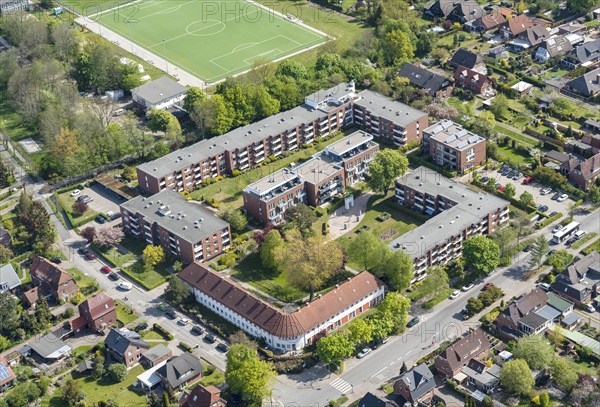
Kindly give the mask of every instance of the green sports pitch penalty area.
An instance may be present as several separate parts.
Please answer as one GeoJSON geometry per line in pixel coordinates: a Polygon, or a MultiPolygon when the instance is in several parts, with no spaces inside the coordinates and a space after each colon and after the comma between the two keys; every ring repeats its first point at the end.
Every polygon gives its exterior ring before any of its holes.
{"type": "MultiPolygon", "coordinates": [[[[272,60],[282,58],[320,44],[327,40],[324,35],[294,21],[290,17],[283,17],[252,2],[240,0],[217,1],[199,0],[178,1],[168,0],[142,0],[120,5],[108,3],[102,4],[105,10],[89,17],[119,35],[206,82],[211,83],[252,68],[257,61],[272,60]]],[[[119,44],[125,48],[127,44],[119,44]]]]}

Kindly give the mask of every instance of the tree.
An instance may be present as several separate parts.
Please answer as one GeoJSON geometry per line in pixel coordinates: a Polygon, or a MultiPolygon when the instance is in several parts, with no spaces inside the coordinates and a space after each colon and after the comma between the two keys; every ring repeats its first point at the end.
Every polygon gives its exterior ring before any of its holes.
{"type": "Polygon", "coordinates": [[[256,351],[259,345],[253,340],[242,330],[238,330],[229,336],[229,341],[231,345],[237,344],[241,344],[253,351],[256,351]]]}
{"type": "Polygon", "coordinates": [[[146,396],[147,406],[150,407],[164,407],[164,405],[162,401],[155,392],[151,392],[146,396]]]}
{"type": "Polygon", "coordinates": [[[520,14],[524,14],[522,13],[526,10],[526,6],[523,0],[520,0],[517,6],[517,13],[520,14]]]}
{"type": "Polygon", "coordinates": [[[224,134],[232,127],[233,121],[233,113],[231,108],[227,105],[223,96],[219,94],[216,94],[211,97],[197,104],[195,108],[189,115],[199,128],[202,135],[204,137],[208,134],[217,135],[224,134]]]}
{"type": "Polygon", "coordinates": [[[155,132],[159,131],[166,132],[169,124],[172,120],[177,120],[169,111],[160,109],[152,109],[146,114],[147,120],[147,126],[151,131],[155,132]]]}
{"type": "Polygon", "coordinates": [[[370,164],[369,169],[369,174],[368,185],[374,190],[386,194],[389,189],[397,178],[405,174],[408,168],[408,160],[399,150],[388,149],[377,152],[377,153],[374,159],[370,164]]]}
{"type": "Polygon", "coordinates": [[[538,370],[545,368],[549,366],[554,357],[554,351],[551,345],[547,343],[545,339],[541,336],[531,335],[533,336],[522,337],[517,343],[513,352],[515,358],[524,360],[531,369],[538,370]]]}
{"type": "Polygon", "coordinates": [[[255,351],[246,347],[241,344],[235,344],[231,346],[227,356],[227,365],[225,375],[225,380],[232,393],[242,396],[245,401],[251,405],[260,405],[264,397],[269,394],[271,383],[274,379],[276,375],[274,368],[271,362],[263,361],[259,359],[255,351]]]}
{"type": "Polygon", "coordinates": [[[575,14],[582,12],[588,11],[595,7],[599,4],[598,0],[567,0],[567,9],[571,12],[575,14]]]}
{"type": "Polygon", "coordinates": [[[14,178],[13,169],[4,162],[4,160],[0,160],[0,188],[4,188],[8,187],[13,184],[15,180],[14,178]]]}
{"type": "Polygon", "coordinates": [[[313,299],[315,290],[319,289],[330,278],[342,269],[344,258],[342,250],[335,241],[325,242],[322,236],[317,235],[304,238],[297,232],[292,230],[287,235],[286,240],[286,247],[294,249],[285,251],[285,258],[281,261],[282,269],[286,274],[287,280],[294,286],[308,290],[310,294],[310,302],[313,299]]]}
{"type": "Polygon", "coordinates": [[[269,269],[274,270],[278,268],[278,264],[279,254],[285,247],[285,242],[278,230],[273,229],[267,233],[261,246],[260,251],[261,262],[264,267],[269,269]]]}
{"type": "Polygon", "coordinates": [[[463,245],[463,258],[466,266],[480,272],[486,273],[487,274],[493,271],[500,264],[500,251],[497,243],[485,236],[480,235],[467,238],[463,245]]]}
{"type": "Polygon", "coordinates": [[[173,305],[180,304],[190,295],[188,286],[183,283],[180,278],[175,275],[174,274],[169,281],[164,293],[166,301],[173,305]]]}
{"type": "Polygon", "coordinates": [[[14,257],[14,254],[11,249],[5,246],[1,245],[0,246],[0,263],[4,264],[14,257]]]}
{"type": "Polygon", "coordinates": [[[80,216],[88,210],[88,205],[85,201],[77,200],[72,204],[72,208],[73,212],[80,216]]]}
{"type": "Polygon", "coordinates": [[[512,183],[508,183],[505,187],[505,189],[503,192],[504,195],[509,199],[515,196],[516,192],[516,190],[513,184],[512,183]]]}
{"type": "Polygon", "coordinates": [[[558,188],[566,182],[566,178],[561,174],[557,171],[548,167],[542,166],[537,168],[533,176],[535,180],[545,185],[558,188]]]}
{"type": "Polygon", "coordinates": [[[492,112],[496,119],[501,119],[507,116],[508,112],[508,100],[506,96],[500,93],[495,96],[490,105],[489,110],[492,112]]]}
{"type": "Polygon", "coordinates": [[[492,138],[496,133],[495,129],[496,123],[495,117],[493,113],[489,111],[484,111],[477,117],[472,119],[469,123],[469,127],[475,132],[487,138],[492,138]]]}
{"type": "Polygon", "coordinates": [[[592,406],[592,399],[600,400],[600,392],[593,377],[589,375],[581,375],[576,385],[571,392],[569,398],[569,402],[571,406],[576,407],[592,406]]]}
{"type": "Polygon", "coordinates": [[[596,204],[600,203],[600,187],[595,185],[590,188],[588,195],[588,198],[592,203],[596,204]]]}
{"type": "Polygon", "coordinates": [[[92,375],[95,379],[99,379],[103,377],[106,372],[105,365],[105,358],[101,355],[96,355],[92,361],[93,365],[93,370],[92,375]]]}
{"type": "Polygon", "coordinates": [[[534,383],[534,379],[530,369],[526,362],[521,359],[514,359],[507,362],[503,365],[503,369],[500,376],[500,380],[503,387],[510,393],[524,396],[529,394],[534,383]]]}
{"type": "Polygon", "coordinates": [[[82,398],[81,395],[81,383],[70,378],[68,378],[61,387],[61,395],[67,406],[76,406],[82,398]]]}
{"type": "Polygon", "coordinates": [[[549,407],[550,405],[550,398],[548,392],[544,390],[544,391],[541,392],[539,396],[539,401],[540,407],[549,407]]]}
{"type": "Polygon", "coordinates": [[[285,213],[285,215],[289,225],[294,228],[301,232],[303,236],[308,236],[312,234],[312,227],[313,223],[317,220],[317,218],[313,210],[303,203],[299,203],[299,204],[295,206],[288,209],[285,213]]]}
{"type": "Polygon", "coordinates": [[[531,263],[537,266],[540,264],[543,257],[547,252],[549,247],[549,243],[546,237],[540,234],[536,239],[532,249],[531,250],[532,254],[531,263]]]}
{"type": "Polygon", "coordinates": [[[578,378],[577,372],[574,368],[573,364],[565,358],[557,358],[550,364],[550,372],[552,377],[557,384],[563,389],[567,391],[571,391],[575,386],[577,382],[578,378]]]}
{"type": "Polygon", "coordinates": [[[113,227],[107,228],[102,228],[96,231],[95,237],[95,241],[98,245],[102,247],[106,247],[119,244],[124,237],[124,234],[121,228],[113,227]]]}
{"type": "Polygon", "coordinates": [[[280,102],[268,92],[267,88],[263,85],[254,86],[251,96],[250,100],[255,112],[254,117],[255,120],[271,116],[279,112],[280,108],[280,102]]]}
{"type": "Polygon", "coordinates": [[[519,200],[523,205],[529,205],[532,203],[533,199],[533,198],[532,194],[527,191],[525,191],[520,195],[519,200]]]}
{"type": "Polygon", "coordinates": [[[414,57],[414,47],[408,34],[399,29],[395,29],[386,34],[385,39],[385,46],[384,51],[387,57],[388,64],[393,65],[401,63],[414,57]]]}
{"type": "Polygon", "coordinates": [[[386,334],[403,332],[406,326],[408,311],[410,307],[410,300],[397,292],[389,292],[377,308],[376,319],[383,320],[390,323],[391,331],[386,334]]]}
{"type": "Polygon", "coordinates": [[[110,365],[108,369],[108,373],[111,379],[116,382],[118,383],[124,381],[127,376],[127,372],[128,374],[127,368],[124,364],[120,363],[115,363],[110,365]]]}
{"type": "Polygon", "coordinates": [[[142,257],[145,265],[149,267],[153,267],[163,262],[166,258],[164,250],[161,246],[151,245],[147,245],[143,251],[142,257]]]}
{"type": "Polygon", "coordinates": [[[295,80],[303,80],[308,76],[308,72],[306,66],[300,62],[295,60],[290,59],[286,59],[279,64],[275,74],[281,76],[287,76],[292,78],[295,80]]]}
{"type": "Polygon", "coordinates": [[[324,337],[323,337],[317,342],[316,353],[320,360],[328,364],[338,363],[341,359],[352,356],[354,350],[354,346],[349,336],[342,332],[335,332],[324,337]]]}
{"type": "Polygon", "coordinates": [[[369,231],[364,231],[353,239],[352,239],[348,248],[348,252],[351,254],[352,258],[356,260],[364,270],[373,270],[382,260],[382,255],[383,253],[382,246],[385,247],[379,239],[369,231]]]}
{"type": "Polygon", "coordinates": [[[206,96],[204,92],[200,88],[192,86],[187,89],[183,105],[183,109],[190,113],[194,111],[198,105],[206,100],[206,96]]]}
{"type": "Polygon", "coordinates": [[[495,405],[493,400],[490,396],[486,395],[483,400],[482,403],[482,407],[494,407],[495,405]]]}
{"type": "Polygon", "coordinates": [[[222,213],[221,216],[222,219],[229,223],[234,230],[239,233],[243,231],[246,227],[248,223],[247,217],[243,214],[241,210],[228,209],[222,213]]]}
{"type": "Polygon", "coordinates": [[[365,318],[361,318],[354,321],[348,326],[348,330],[350,333],[350,337],[352,341],[356,344],[362,344],[370,342],[373,338],[373,329],[371,324],[365,318]]]}
{"type": "Polygon", "coordinates": [[[387,278],[387,281],[391,288],[397,291],[402,291],[408,288],[414,276],[414,263],[411,257],[407,253],[402,250],[391,251],[387,246],[382,246],[386,249],[383,260],[378,268],[384,269],[382,274],[387,278]]]}
{"type": "Polygon", "coordinates": [[[17,339],[15,330],[20,326],[20,320],[22,309],[17,298],[8,292],[0,293],[0,320],[2,323],[0,326],[0,334],[11,339],[17,339]]]}
{"type": "Polygon", "coordinates": [[[40,297],[37,302],[34,314],[39,326],[42,330],[47,328],[50,323],[53,319],[53,316],[50,310],[50,308],[45,298],[44,297],[40,297]]]}
{"type": "Polygon", "coordinates": [[[432,266],[427,271],[427,276],[424,281],[425,290],[428,294],[428,298],[434,298],[438,296],[443,292],[447,291],[449,287],[449,278],[446,272],[443,267],[439,266],[432,266]]]}
{"type": "Polygon", "coordinates": [[[93,242],[95,238],[96,234],[96,228],[92,226],[86,226],[81,232],[81,236],[89,243],[93,242]]]}

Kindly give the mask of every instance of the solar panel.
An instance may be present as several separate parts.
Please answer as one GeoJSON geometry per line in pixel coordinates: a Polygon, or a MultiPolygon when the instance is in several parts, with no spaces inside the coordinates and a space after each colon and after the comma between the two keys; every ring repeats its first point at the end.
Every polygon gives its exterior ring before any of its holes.
{"type": "Polygon", "coordinates": [[[459,131],[454,135],[458,138],[460,138],[468,134],[468,131],[463,129],[459,131]]]}
{"type": "Polygon", "coordinates": [[[443,127],[438,125],[432,128],[432,133],[435,134],[439,133],[439,132],[443,131],[443,127]]]}
{"type": "Polygon", "coordinates": [[[453,136],[450,136],[445,139],[445,143],[449,143],[455,140],[456,140],[456,136],[455,135],[451,135],[453,136]]]}
{"type": "Polygon", "coordinates": [[[468,137],[468,142],[471,143],[476,143],[479,139],[479,137],[475,135],[468,137]]]}
{"type": "Polygon", "coordinates": [[[468,145],[468,142],[466,141],[462,141],[458,143],[457,148],[462,148],[468,145]]]}
{"type": "Polygon", "coordinates": [[[3,381],[11,377],[11,373],[9,372],[7,368],[4,364],[0,363],[0,381],[3,381]]]}

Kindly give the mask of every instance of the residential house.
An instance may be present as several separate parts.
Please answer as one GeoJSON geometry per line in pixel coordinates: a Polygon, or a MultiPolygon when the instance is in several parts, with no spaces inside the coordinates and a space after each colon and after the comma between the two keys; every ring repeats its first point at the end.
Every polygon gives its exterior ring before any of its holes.
{"type": "Polygon", "coordinates": [[[437,372],[442,378],[451,379],[461,372],[466,365],[473,359],[480,361],[484,360],[489,354],[491,348],[491,344],[485,332],[478,328],[473,330],[452,344],[438,355],[435,361],[435,365],[437,372]]]}
{"type": "Polygon", "coordinates": [[[251,336],[264,341],[270,348],[285,352],[300,350],[327,334],[341,327],[383,300],[384,296],[384,284],[371,273],[363,272],[338,285],[333,289],[306,305],[293,312],[289,313],[268,303],[230,279],[201,264],[195,263],[185,268],[178,276],[182,281],[188,285],[196,301],[243,330],[251,336]]]}
{"type": "Polygon", "coordinates": [[[451,81],[445,77],[410,63],[405,63],[397,76],[407,78],[412,86],[424,90],[429,95],[437,98],[441,98],[450,96],[452,89],[451,81]]]}
{"type": "Polygon", "coordinates": [[[11,14],[15,14],[20,12],[24,12],[28,11],[30,7],[29,0],[0,0],[0,14],[5,15],[11,14]]]}
{"type": "Polygon", "coordinates": [[[10,366],[6,361],[0,359],[0,393],[3,392],[14,385],[16,382],[16,376],[10,366]]]}
{"type": "Polygon", "coordinates": [[[393,383],[394,393],[400,394],[409,405],[429,405],[432,401],[436,385],[434,377],[432,373],[425,363],[421,363],[410,370],[401,375],[399,379],[393,383]]]}
{"type": "Polygon", "coordinates": [[[477,2],[470,0],[436,0],[426,9],[425,14],[431,18],[440,18],[447,19],[453,22],[465,23],[482,17],[485,13],[483,9],[477,2]]]}
{"type": "Polygon", "coordinates": [[[173,356],[172,350],[163,344],[159,344],[142,354],[140,359],[140,363],[148,368],[150,368],[158,365],[162,362],[167,360],[173,356]]]}
{"type": "Polygon", "coordinates": [[[369,392],[368,391],[358,403],[358,407],[400,407],[396,402],[383,397],[379,397],[369,392]]]}
{"type": "Polygon", "coordinates": [[[486,139],[467,130],[457,123],[445,119],[436,123],[424,130],[423,146],[423,150],[428,152],[434,162],[452,171],[456,171],[461,174],[472,169],[476,166],[480,165],[486,161],[486,139]]]}
{"type": "Polygon", "coordinates": [[[191,384],[200,378],[203,371],[203,367],[201,361],[194,356],[188,353],[184,353],[166,361],[166,363],[156,370],[155,374],[161,379],[161,385],[166,389],[177,391],[191,384]]]}
{"type": "Polygon", "coordinates": [[[535,22],[530,17],[525,14],[514,16],[510,19],[509,19],[501,26],[500,31],[501,35],[506,39],[515,38],[526,31],[528,29],[534,26],[535,22]]]}
{"type": "Polygon", "coordinates": [[[520,81],[512,86],[511,85],[511,89],[515,90],[519,96],[520,97],[531,95],[535,87],[531,84],[527,82],[523,81],[520,81]]]}
{"type": "Polygon", "coordinates": [[[600,68],[597,68],[580,76],[566,83],[564,89],[577,94],[586,98],[592,98],[600,94],[600,68]]]}
{"type": "MultiPolygon", "coordinates": [[[[519,323],[524,317],[545,306],[548,300],[548,297],[545,291],[539,288],[537,288],[522,296],[508,305],[503,311],[501,311],[496,321],[496,327],[500,332],[514,336],[520,336],[519,332],[519,323]]],[[[534,321],[525,321],[529,323],[534,321]]]]}
{"type": "Polygon", "coordinates": [[[488,394],[493,392],[498,387],[500,380],[500,375],[502,371],[501,367],[495,364],[489,366],[485,363],[478,360],[472,359],[468,362],[467,366],[462,369],[461,373],[464,377],[460,377],[458,381],[464,384],[464,380],[466,379],[467,384],[473,386],[478,390],[488,394]]]}
{"type": "Polygon", "coordinates": [[[576,46],[562,61],[561,63],[564,68],[572,70],[580,66],[591,66],[600,61],[600,41],[596,39],[576,46]]]}
{"type": "MultiPolygon", "coordinates": [[[[598,153],[593,156],[582,161],[577,161],[577,165],[568,172],[568,178],[570,182],[582,190],[587,191],[593,186],[596,180],[600,175],[600,153],[598,153]]],[[[570,159],[569,164],[573,163],[570,159]]]]}
{"type": "Polygon", "coordinates": [[[550,37],[550,33],[544,25],[538,24],[528,28],[523,32],[516,37],[520,39],[526,41],[529,45],[529,47],[534,47],[538,45],[550,37]]]}
{"type": "Polygon", "coordinates": [[[150,345],[144,341],[138,333],[130,331],[124,327],[120,329],[111,329],[104,342],[109,355],[119,363],[124,363],[129,369],[139,362],[142,354],[150,349],[150,345]]]}
{"type": "Polygon", "coordinates": [[[102,291],[101,293],[93,295],[78,306],[79,310],[80,318],[82,318],[85,326],[95,332],[102,333],[107,329],[112,327],[117,321],[117,316],[115,304],[112,298],[102,291]]]}
{"type": "Polygon", "coordinates": [[[94,369],[94,364],[92,360],[88,359],[85,360],[77,364],[76,369],[77,367],[77,372],[81,375],[86,375],[91,373],[94,369]]]}
{"type": "Polygon", "coordinates": [[[448,62],[451,67],[457,68],[461,67],[465,68],[485,74],[487,73],[485,63],[481,56],[464,48],[461,48],[456,51],[452,57],[448,62]]]}
{"type": "Polygon", "coordinates": [[[197,205],[187,201],[183,196],[171,189],[164,189],[149,198],[138,196],[120,205],[122,217],[123,230],[129,235],[142,240],[149,244],[161,246],[165,252],[186,263],[207,261],[219,255],[231,245],[231,234],[230,225],[211,212],[197,205]]]}
{"type": "Polygon", "coordinates": [[[586,26],[582,24],[580,24],[576,22],[571,21],[571,22],[563,24],[557,27],[559,35],[560,34],[583,34],[586,30],[586,26]]]}
{"type": "MultiPolygon", "coordinates": [[[[593,120],[591,119],[587,119],[584,123],[584,130],[594,135],[596,135],[600,136],[600,121],[593,120]]],[[[593,146],[593,147],[600,148],[600,138],[598,137],[594,137],[592,138],[598,141],[589,140],[591,141],[587,143],[589,144],[593,146]]]]}
{"type": "Polygon", "coordinates": [[[486,97],[493,95],[492,83],[487,76],[474,70],[459,66],[456,70],[454,76],[455,86],[468,90],[476,94],[480,94],[486,97]]]}
{"type": "Polygon", "coordinates": [[[25,346],[24,353],[28,354],[40,359],[40,362],[48,364],[53,363],[70,355],[72,348],[53,333],[50,333],[40,338],[37,338],[31,341],[25,346]],[[33,350],[33,356],[31,353],[33,350]]]}
{"type": "Polygon", "coordinates": [[[167,109],[183,101],[187,88],[169,77],[164,76],[135,88],[131,89],[132,96],[132,100],[146,109],[167,109]]]}
{"type": "Polygon", "coordinates": [[[1,227],[0,228],[0,245],[1,245],[7,248],[12,249],[12,239],[10,233],[5,229],[1,227]]]}
{"type": "Polygon", "coordinates": [[[14,292],[15,289],[21,286],[21,281],[19,277],[15,271],[11,263],[8,263],[0,267],[0,293],[10,292],[14,292]]]}
{"type": "Polygon", "coordinates": [[[509,54],[507,48],[503,45],[499,45],[488,50],[487,56],[497,61],[501,59],[505,59],[509,57],[509,54]]]}
{"type": "Polygon", "coordinates": [[[179,400],[179,407],[226,407],[227,403],[221,396],[221,390],[213,385],[208,386],[198,385],[191,390],[184,390],[179,400]]]}
{"type": "Polygon", "coordinates": [[[552,291],[558,295],[578,305],[589,302],[594,298],[600,294],[600,254],[594,250],[593,252],[568,266],[562,273],[557,276],[555,281],[552,285],[552,291]]]}
{"type": "Polygon", "coordinates": [[[478,32],[485,32],[493,30],[498,28],[502,25],[506,23],[507,17],[512,15],[512,10],[502,7],[502,8],[495,10],[489,14],[485,15],[465,24],[465,27],[471,31],[478,32]]]}
{"type": "Polygon", "coordinates": [[[31,306],[35,305],[39,297],[42,296],[46,298],[50,298],[57,302],[62,301],[66,301],[79,292],[79,289],[75,280],[71,275],[65,272],[49,260],[37,255],[33,260],[30,269],[31,280],[35,287],[24,294],[25,301],[31,306]]]}
{"type": "Polygon", "coordinates": [[[571,43],[566,36],[562,35],[558,35],[544,40],[539,45],[534,52],[532,56],[534,61],[540,63],[544,63],[553,58],[561,56],[566,54],[571,51],[573,47],[571,43]]]}

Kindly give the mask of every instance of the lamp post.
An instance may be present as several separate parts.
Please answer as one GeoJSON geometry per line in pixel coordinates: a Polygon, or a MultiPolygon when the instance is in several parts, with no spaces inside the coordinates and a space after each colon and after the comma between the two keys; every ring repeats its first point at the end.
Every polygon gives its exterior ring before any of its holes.
{"type": "Polygon", "coordinates": [[[162,40],[163,48],[163,56],[165,61],[166,67],[166,73],[169,74],[169,69],[168,62],[166,54],[166,45],[164,37],[162,40]]]}

